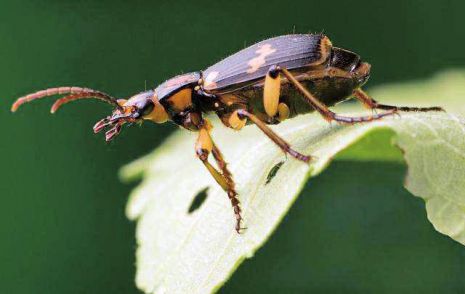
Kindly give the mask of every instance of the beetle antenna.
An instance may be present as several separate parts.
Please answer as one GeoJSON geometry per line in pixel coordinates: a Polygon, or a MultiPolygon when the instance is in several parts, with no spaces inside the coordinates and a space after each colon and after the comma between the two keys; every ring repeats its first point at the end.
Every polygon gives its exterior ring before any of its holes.
{"type": "Polygon", "coordinates": [[[117,102],[115,98],[105,93],[95,90],[87,88],[77,87],[57,87],[43,90],[18,98],[11,108],[11,111],[14,112],[23,104],[31,101],[45,97],[56,95],[65,94],[72,94],[57,100],[52,107],[52,113],[56,111],[61,105],[78,99],[87,98],[95,98],[106,102],[115,106],[120,109],[122,108],[117,102]]]}
{"type": "MultiPolygon", "coordinates": [[[[96,92],[82,92],[84,93],[74,94],[68,95],[59,99],[57,99],[51,108],[51,113],[55,113],[62,105],[70,102],[76,100],[88,98],[93,98],[108,102],[108,97],[106,94],[102,95],[104,93],[96,92]]],[[[114,105],[114,103],[113,102],[109,103],[114,105]]]]}

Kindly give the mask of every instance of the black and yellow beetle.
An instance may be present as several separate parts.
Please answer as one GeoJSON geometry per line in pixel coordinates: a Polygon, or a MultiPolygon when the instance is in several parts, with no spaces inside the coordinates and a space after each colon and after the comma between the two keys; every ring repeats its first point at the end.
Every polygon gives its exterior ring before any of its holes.
{"type": "Polygon", "coordinates": [[[308,113],[316,110],[328,121],[347,123],[367,122],[391,115],[399,111],[442,111],[440,107],[419,108],[411,107],[400,107],[380,104],[368,96],[361,88],[370,76],[370,64],[361,61],[359,55],[344,49],[333,47],[328,37],[322,34],[295,34],[276,37],[259,42],[213,65],[205,70],[180,75],[166,81],[154,89],[137,94],[127,99],[116,99],[105,93],[87,88],[73,87],[61,87],[44,90],[20,98],[12,105],[12,111],[16,111],[19,106],[26,102],[48,96],[63,94],[68,95],[57,100],[52,107],[51,112],[55,112],[60,106],[71,101],[86,98],[96,98],[112,104],[116,108],[111,115],[99,121],[93,128],[96,133],[106,128],[106,141],[112,140],[119,132],[124,123],[145,120],[161,123],[169,120],[189,130],[198,132],[198,137],[195,147],[195,152],[216,181],[227,193],[233,207],[236,219],[236,231],[241,232],[241,210],[234,182],[221,153],[210,136],[211,125],[207,119],[203,118],[204,113],[215,112],[225,126],[239,130],[249,123],[255,124],[276,144],[286,153],[299,160],[308,163],[312,157],[295,151],[287,142],[270,129],[267,125],[276,124],[300,114],[308,113]],[[353,96],[370,109],[382,109],[386,112],[366,116],[354,117],[341,116],[331,111],[328,107],[345,100],[353,96]],[[217,168],[211,165],[208,159],[210,152],[217,163],[217,168]]]}

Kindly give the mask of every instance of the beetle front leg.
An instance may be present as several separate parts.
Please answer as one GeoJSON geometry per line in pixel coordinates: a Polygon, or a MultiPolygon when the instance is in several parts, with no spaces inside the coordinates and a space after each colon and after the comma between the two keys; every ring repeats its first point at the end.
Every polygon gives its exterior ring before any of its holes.
{"type": "Polygon", "coordinates": [[[241,227],[242,218],[241,213],[240,203],[238,198],[238,194],[235,189],[235,183],[232,177],[231,173],[227,167],[227,163],[224,159],[222,154],[218,147],[213,143],[212,154],[216,162],[222,173],[223,178],[226,180],[227,188],[228,189],[222,188],[226,191],[234,210],[234,212],[236,219],[236,225],[235,230],[239,233],[246,228],[241,227]]]}
{"type": "Polygon", "coordinates": [[[236,220],[236,224],[235,229],[239,234],[243,228],[241,226],[242,219],[241,212],[240,203],[238,199],[238,194],[235,189],[235,184],[232,178],[232,175],[228,169],[222,154],[211,138],[210,133],[211,127],[209,121],[205,119],[199,130],[199,133],[195,147],[196,154],[216,181],[223,189],[227,194],[233,207],[236,220]],[[207,158],[211,152],[221,171],[221,172],[211,165],[207,158]]]}
{"type": "Polygon", "coordinates": [[[284,68],[278,68],[281,72],[296,89],[302,94],[306,101],[328,121],[335,121],[343,123],[350,123],[348,124],[363,122],[368,122],[392,115],[396,113],[398,109],[390,109],[383,113],[379,114],[375,114],[368,116],[348,117],[339,115],[331,111],[325,104],[320,101],[315,97],[293,76],[291,72],[284,68]]]}
{"type": "Polygon", "coordinates": [[[443,107],[413,107],[397,106],[382,104],[379,103],[368,95],[366,92],[364,92],[361,88],[354,90],[353,94],[363,105],[369,109],[373,109],[392,110],[408,112],[418,112],[439,111],[444,111],[443,107]]]}

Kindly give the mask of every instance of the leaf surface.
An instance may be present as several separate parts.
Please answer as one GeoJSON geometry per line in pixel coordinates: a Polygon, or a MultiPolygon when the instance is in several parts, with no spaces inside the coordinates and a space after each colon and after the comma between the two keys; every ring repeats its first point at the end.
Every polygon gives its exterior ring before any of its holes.
{"type": "MultiPolygon", "coordinates": [[[[317,157],[309,166],[287,157],[255,127],[250,125],[238,133],[225,128],[216,120],[213,136],[228,162],[234,177],[240,197],[246,231],[239,236],[234,229],[235,221],[230,203],[226,195],[210,176],[200,161],[195,158],[193,148],[196,135],[185,131],[178,131],[168,138],[165,143],[152,153],[122,168],[122,178],[129,179],[143,177],[142,183],[132,192],[127,208],[127,214],[130,219],[137,220],[137,267],[136,282],[139,288],[148,293],[208,293],[217,289],[223,284],[245,258],[252,257],[255,251],[265,243],[289,209],[309,177],[319,174],[338,153],[366,136],[386,135],[386,129],[392,131],[393,141],[402,151],[408,167],[406,187],[411,193],[426,200],[427,217],[438,231],[465,245],[465,123],[454,114],[465,113],[462,101],[465,97],[465,76],[464,72],[451,71],[442,74],[429,81],[382,87],[370,92],[379,100],[388,103],[416,105],[445,105],[450,113],[428,113],[406,114],[371,123],[348,126],[330,125],[315,114],[300,116],[272,128],[299,150],[317,157]],[[189,213],[195,195],[207,189],[207,197],[197,210],[189,213]]],[[[385,146],[373,146],[373,153],[355,153],[351,155],[353,160],[394,160],[388,153],[382,151],[385,146]]],[[[353,111],[353,106],[349,105],[341,109],[353,111]]],[[[363,175],[353,175],[355,180],[363,179],[363,175]]]]}

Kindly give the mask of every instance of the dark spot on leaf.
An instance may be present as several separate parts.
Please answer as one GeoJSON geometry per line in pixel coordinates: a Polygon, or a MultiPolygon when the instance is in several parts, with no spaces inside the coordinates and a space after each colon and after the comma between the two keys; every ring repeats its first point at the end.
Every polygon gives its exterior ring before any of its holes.
{"type": "Polygon", "coordinates": [[[207,187],[203,189],[196,194],[189,208],[188,213],[190,214],[199,209],[201,206],[205,201],[208,195],[207,192],[209,188],[210,187],[207,187]]]}
{"type": "Polygon", "coordinates": [[[267,179],[265,185],[270,183],[272,179],[276,176],[277,173],[284,163],[284,161],[280,161],[282,162],[277,163],[270,171],[267,176],[267,179]]]}

